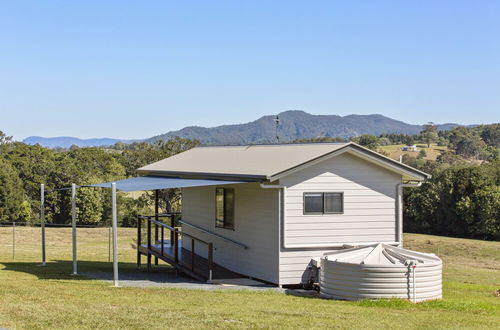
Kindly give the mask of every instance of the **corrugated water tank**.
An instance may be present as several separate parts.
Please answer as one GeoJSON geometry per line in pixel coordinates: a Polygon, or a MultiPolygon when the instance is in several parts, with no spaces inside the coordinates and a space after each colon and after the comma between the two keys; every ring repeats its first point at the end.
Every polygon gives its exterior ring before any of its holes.
{"type": "Polygon", "coordinates": [[[321,258],[320,281],[320,295],[325,298],[348,300],[392,298],[403,298],[415,302],[442,298],[442,260],[435,255],[408,250],[381,243],[345,249],[327,253],[321,258]]]}

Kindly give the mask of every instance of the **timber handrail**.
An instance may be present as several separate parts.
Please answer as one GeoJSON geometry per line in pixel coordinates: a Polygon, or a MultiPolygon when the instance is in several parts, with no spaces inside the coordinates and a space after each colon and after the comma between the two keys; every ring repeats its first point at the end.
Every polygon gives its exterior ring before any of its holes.
{"type": "MultiPolygon", "coordinates": [[[[225,237],[221,235],[214,233],[196,225],[190,223],[183,220],[179,220],[178,222],[180,223],[196,229],[207,234],[217,237],[225,241],[242,248],[244,249],[248,249],[248,246],[245,245],[241,243],[225,237]]],[[[187,235],[186,233],[182,233],[182,235],[187,235]]]]}

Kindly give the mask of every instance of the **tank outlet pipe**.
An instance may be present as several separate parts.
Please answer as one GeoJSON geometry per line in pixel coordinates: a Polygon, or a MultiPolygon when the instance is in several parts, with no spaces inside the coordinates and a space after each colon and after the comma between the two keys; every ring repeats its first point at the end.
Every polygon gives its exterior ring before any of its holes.
{"type": "Polygon", "coordinates": [[[396,185],[396,241],[401,248],[403,244],[403,187],[420,187],[423,182],[418,182],[416,183],[400,183],[396,185]]]}
{"type": "Polygon", "coordinates": [[[408,277],[410,277],[410,270],[411,268],[412,282],[412,302],[415,303],[417,302],[416,297],[416,270],[418,262],[417,260],[408,260],[407,263],[409,270],[408,277]]]}

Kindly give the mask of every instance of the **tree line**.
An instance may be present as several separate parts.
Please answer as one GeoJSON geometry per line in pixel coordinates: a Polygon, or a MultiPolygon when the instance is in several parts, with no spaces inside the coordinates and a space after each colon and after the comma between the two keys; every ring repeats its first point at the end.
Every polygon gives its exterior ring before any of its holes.
{"type": "MultiPolygon", "coordinates": [[[[500,124],[484,125],[473,127],[458,127],[445,131],[438,131],[431,122],[418,135],[394,134],[383,134],[379,136],[361,135],[351,140],[376,151],[382,145],[405,144],[436,144],[449,147],[434,160],[429,160],[422,157],[404,156],[402,162],[431,174],[432,178],[420,187],[405,190],[405,231],[452,236],[500,240],[500,159],[500,124]]],[[[68,187],[73,183],[84,185],[117,180],[133,176],[137,168],[171,156],[199,145],[199,141],[176,137],[166,141],[134,143],[130,144],[118,143],[110,147],[54,149],[12,141],[10,137],[0,131],[0,222],[11,221],[22,221],[31,224],[40,222],[40,183],[45,183],[47,191],[45,212],[48,222],[62,224],[70,223],[70,193],[66,190],[54,190],[63,187],[68,187]]],[[[102,225],[108,224],[110,216],[110,193],[108,189],[90,188],[80,188],[77,195],[77,213],[80,223],[102,225]]],[[[137,214],[151,214],[153,204],[153,195],[147,192],[139,196],[119,193],[121,224],[125,226],[134,225],[137,214]]],[[[180,210],[178,189],[161,191],[161,208],[166,209],[167,201],[173,201],[174,210],[180,210]]],[[[340,138],[323,137],[314,139],[298,140],[292,142],[345,142],[340,138]]]]}
{"type": "MultiPolygon", "coordinates": [[[[40,223],[40,184],[45,183],[45,216],[48,223],[65,224],[70,223],[71,215],[70,191],[57,189],[68,187],[73,183],[85,185],[118,180],[133,176],[137,168],[189,149],[199,144],[196,140],[177,138],[152,144],[146,143],[137,143],[123,149],[113,148],[84,148],[72,147],[67,150],[60,149],[56,150],[43,147],[39,145],[28,145],[21,142],[14,142],[11,137],[0,131],[0,222],[25,222],[29,224],[40,223]]],[[[83,187],[78,189],[76,204],[79,223],[91,225],[104,225],[109,222],[111,210],[109,189],[83,187]]],[[[137,214],[152,214],[153,195],[146,193],[138,197],[123,193],[118,193],[122,225],[133,225],[137,214]]],[[[167,199],[176,200],[177,190],[162,191],[161,200],[164,205],[167,199]]]]}

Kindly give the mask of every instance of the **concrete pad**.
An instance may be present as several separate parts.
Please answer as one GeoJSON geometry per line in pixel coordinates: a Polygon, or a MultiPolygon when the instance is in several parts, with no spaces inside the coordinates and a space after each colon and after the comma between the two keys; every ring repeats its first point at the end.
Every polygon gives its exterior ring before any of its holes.
{"type": "Polygon", "coordinates": [[[229,287],[230,286],[267,286],[267,284],[252,279],[246,278],[233,278],[229,279],[219,279],[213,280],[209,283],[217,284],[223,286],[229,287]]]}
{"type": "MultiPolygon", "coordinates": [[[[278,287],[246,278],[218,280],[221,283],[203,283],[181,274],[176,274],[175,270],[159,270],[148,272],[144,271],[130,272],[123,272],[119,273],[119,285],[122,287],[142,287],[144,288],[155,287],[192,289],[209,290],[271,290],[281,292],[283,291],[278,287]]],[[[79,274],[81,275],[107,282],[112,285],[113,274],[110,272],[84,272],[79,274]]]]}

